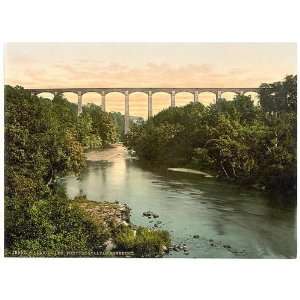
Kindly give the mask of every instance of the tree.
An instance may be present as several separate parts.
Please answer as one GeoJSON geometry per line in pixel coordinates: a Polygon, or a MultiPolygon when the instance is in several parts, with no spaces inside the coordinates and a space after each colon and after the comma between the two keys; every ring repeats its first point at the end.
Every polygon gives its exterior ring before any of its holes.
{"type": "Polygon", "coordinates": [[[260,86],[259,90],[259,94],[260,104],[262,108],[265,112],[296,112],[297,108],[297,76],[290,75],[285,77],[284,81],[271,83],[270,85],[265,83],[260,86]]]}
{"type": "Polygon", "coordinates": [[[102,146],[102,136],[106,143],[113,142],[114,138],[114,126],[107,113],[100,112],[98,108],[94,108],[78,117],[76,105],[70,103],[60,95],[56,95],[52,101],[41,97],[33,96],[21,87],[15,87],[5,86],[5,248],[9,250],[43,251],[56,251],[82,250],[97,251],[107,236],[105,230],[96,225],[76,207],[72,206],[71,202],[64,193],[57,191],[56,179],[70,173],[78,174],[85,164],[83,148],[90,145],[92,139],[101,141],[100,146],[102,146]],[[91,140],[86,142],[86,138],[91,140]]]}
{"type": "Polygon", "coordinates": [[[124,130],[125,130],[124,126],[125,122],[124,115],[123,115],[119,112],[110,112],[110,114],[112,117],[116,128],[117,134],[117,140],[119,141],[123,141],[124,139],[124,130]]]}
{"type": "Polygon", "coordinates": [[[270,84],[262,84],[259,93],[261,106],[255,106],[250,96],[238,95],[231,102],[221,98],[216,104],[205,107],[201,104],[194,103],[181,107],[169,108],[161,112],[140,126],[133,126],[125,139],[125,145],[130,149],[134,150],[140,158],[155,163],[187,167],[191,166],[217,173],[220,177],[251,185],[257,184],[266,189],[284,192],[294,192],[296,187],[296,85],[296,76],[287,76],[283,81],[270,84]],[[275,111],[279,114],[265,115],[269,111],[275,111]]]}
{"type": "Polygon", "coordinates": [[[93,104],[89,104],[89,105],[84,107],[83,110],[83,115],[89,115],[91,119],[92,123],[91,124],[91,130],[92,134],[93,134],[100,137],[102,142],[104,146],[110,144],[115,143],[117,140],[117,132],[114,121],[111,115],[111,114],[102,111],[101,107],[99,107],[93,104]]]}

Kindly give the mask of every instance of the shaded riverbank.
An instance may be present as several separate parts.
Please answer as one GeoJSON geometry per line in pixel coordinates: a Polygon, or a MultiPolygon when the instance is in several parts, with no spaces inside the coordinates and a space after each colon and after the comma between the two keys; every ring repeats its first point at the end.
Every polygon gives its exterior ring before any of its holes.
{"type": "Polygon", "coordinates": [[[90,201],[84,196],[74,197],[72,201],[72,206],[79,208],[92,225],[101,235],[103,243],[99,249],[95,252],[90,253],[88,256],[106,256],[145,257],[160,257],[170,250],[170,237],[168,232],[157,228],[150,228],[138,226],[131,223],[130,218],[130,213],[131,209],[125,203],[101,201],[90,201]]]}
{"type": "Polygon", "coordinates": [[[88,199],[99,201],[109,200],[128,204],[132,211],[131,221],[135,224],[149,227],[166,229],[171,233],[172,241],[179,246],[177,251],[172,251],[168,256],[175,257],[263,258],[296,257],[296,207],[284,207],[276,204],[266,195],[258,191],[250,190],[228,183],[221,182],[213,178],[207,178],[194,174],[171,172],[165,169],[145,168],[137,161],[130,158],[126,150],[119,145],[100,152],[95,151],[87,153],[88,166],[79,178],[72,176],[64,177],[63,184],[66,189],[68,196],[72,198],[80,194],[86,194],[88,199]],[[159,215],[155,221],[142,215],[147,209],[159,215]],[[187,256],[181,249],[184,243],[189,251],[187,256]]]}

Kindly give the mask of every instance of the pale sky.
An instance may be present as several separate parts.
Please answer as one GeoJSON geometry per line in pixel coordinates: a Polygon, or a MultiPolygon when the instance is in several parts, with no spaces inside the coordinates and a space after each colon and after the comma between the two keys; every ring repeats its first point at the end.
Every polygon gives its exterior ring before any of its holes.
{"type": "MultiPolygon", "coordinates": [[[[279,81],[289,74],[296,74],[297,70],[296,44],[286,43],[192,43],[185,44],[144,43],[113,44],[106,43],[26,43],[21,44],[7,44],[5,54],[5,84],[20,85],[26,88],[102,87],[257,87],[263,82],[279,81]]],[[[145,117],[147,113],[147,96],[142,94],[132,94],[130,98],[130,115],[137,115],[145,117]]],[[[114,93],[107,96],[107,110],[124,112],[124,95],[114,93]]],[[[165,94],[158,94],[153,96],[153,107],[154,113],[169,105],[170,96],[165,94]]],[[[184,93],[176,95],[176,105],[183,105],[193,100],[193,96],[189,94],[184,93]]],[[[99,94],[90,93],[83,96],[83,103],[93,102],[100,105],[101,99],[99,94]]],[[[198,99],[206,104],[212,101],[214,96],[209,94],[201,94],[198,99]]],[[[72,102],[76,101],[76,97],[73,93],[65,96],[72,102]]],[[[223,95],[230,100],[234,95],[223,95]]]]}

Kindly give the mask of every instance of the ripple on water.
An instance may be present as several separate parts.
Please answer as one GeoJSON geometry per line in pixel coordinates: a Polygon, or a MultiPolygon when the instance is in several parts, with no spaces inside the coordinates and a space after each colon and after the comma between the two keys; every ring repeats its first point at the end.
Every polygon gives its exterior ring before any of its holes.
{"type": "Polygon", "coordinates": [[[171,232],[174,243],[185,243],[190,247],[188,256],[180,252],[172,253],[171,257],[222,257],[227,258],[239,257],[238,251],[246,250],[246,255],[240,257],[294,257],[296,253],[296,219],[295,209],[286,210],[280,207],[274,207],[273,202],[260,192],[248,190],[210,178],[195,178],[182,173],[171,174],[158,170],[141,168],[136,161],[131,161],[119,156],[115,160],[116,148],[112,154],[109,149],[105,152],[114,162],[107,160],[89,164],[80,177],[70,176],[64,177],[61,182],[66,188],[68,195],[72,198],[81,192],[94,200],[116,200],[122,203],[128,203],[132,210],[132,221],[138,225],[153,226],[154,222],[150,223],[141,216],[142,211],[151,210],[158,214],[162,223],[158,225],[171,232]],[[222,247],[228,244],[236,253],[222,247]],[[216,246],[210,246],[209,239],[216,241],[216,246]],[[191,238],[195,234],[200,234],[199,240],[191,238]]]}

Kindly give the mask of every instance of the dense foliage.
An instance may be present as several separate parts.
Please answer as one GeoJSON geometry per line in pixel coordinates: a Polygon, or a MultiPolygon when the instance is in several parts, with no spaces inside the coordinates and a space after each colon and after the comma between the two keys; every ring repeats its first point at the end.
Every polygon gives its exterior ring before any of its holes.
{"type": "Polygon", "coordinates": [[[189,166],[209,170],[218,174],[218,176],[244,183],[255,185],[268,190],[279,190],[283,192],[292,192],[296,190],[296,126],[297,80],[296,76],[287,76],[284,81],[271,84],[262,84],[259,90],[260,105],[255,106],[250,96],[237,95],[232,102],[221,99],[215,104],[205,107],[200,103],[192,103],[183,107],[168,108],[141,125],[133,125],[125,140],[125,144],[130,150],[134,150],[139,158],[155,163],[179,166],[189,166]]]}
{"type": "Polygon", "coordinates": [[[46,99],[32,95],[20,87],[5,86],[5,246],[6,250],[44,251],[48,253],[52,251],[87,250],[94,250],[99,248],[107,234],[100,228],[95,226],[78,208],[74,207],[62,192],[58,192],[55,183],[57,177],[66,175],[71,172],[78,173],[85,164],[84,153],[84,148],[100,147],[116,141],[116,130],[111,116],[93,104],[83,108],[83,112],[78,118],[77,113],[77,106],[69,102],[60,95],[56,95],[53,100],[46,99]]]}
{"type": "Polygon", "coordinates": [[[110,114],[112,117],[117,131],[117,135],[118,141],[123,141],[124,139],[124,127],[125,120],[124,115],[123,115],[119,112],[110,112],[110,114]]]}
{"type": "MultiPolygon", "coordinates": [[[[21,87],[5,86],[5,248],[7,256],[92,256],[97,251],[105,249],[105,243],[108,239],[116,238],[116,224],[106,225],[93,217],[92,213],[83,209],[79,201],[68,199],[57,183],[55,179],[70,173],[78,174],[85,165],[84,149],[101,148],[108,144],[115,143],[120,137],[120,131],[124,129],[121,124],[124,117],[120,114],[103,112],[100,107],[92,104],[84,106],[82,114],[77,117],[77,106],[69,102],[61,95],[56,95],[52,101],[41,97],[33,96],[21,87]]],[[[139,228],[132,250],[136,256],[152,257],[161,254],[162,246],[169,243],[168,233],[139,228]]]]}
{"type": "Polygon", "coordinates": [[[71,200],[67,199],[64,193],[54,193],[46,198],[37,198],[31,202],[21,197],[5,198],[5,248],[9,251],[9,255],[32,256],[79,256],[89,255],[90,252],[101,250],[104,242],[108,238],[108,234],[106,230],[93,222],[82,210],[72,204],[71,200]]]}

